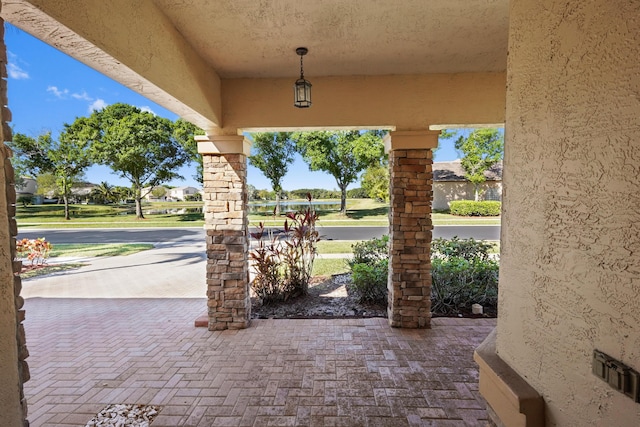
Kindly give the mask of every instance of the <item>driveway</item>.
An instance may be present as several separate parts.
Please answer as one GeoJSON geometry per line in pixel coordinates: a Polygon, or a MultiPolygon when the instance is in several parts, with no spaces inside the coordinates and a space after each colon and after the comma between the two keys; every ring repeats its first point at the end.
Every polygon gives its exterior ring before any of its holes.
{"type": "MultiPolygon", "coordinates": [[[[104,257],[85,260],[90,264],[75,270],[67,271],[57,274],[23,281],[23,289],[21,294],[24,298],[37,297],[70,298],[206,298],[206,263],[205,244],[203,239],[201,242],[176,242],[157,245],[155,249],[139,252],[128,256],[104,257]]],[[[206,302],[201,309],[206,310],[206,302]]]]}

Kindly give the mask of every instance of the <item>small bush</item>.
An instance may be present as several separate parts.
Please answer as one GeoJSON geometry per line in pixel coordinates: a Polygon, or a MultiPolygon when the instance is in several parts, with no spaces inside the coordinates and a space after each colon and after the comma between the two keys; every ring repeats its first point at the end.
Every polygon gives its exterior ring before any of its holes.
{"type": "Polygon", "coordinates": [[[17,198],[17,202],[21,204],[22,204],[23,207],[27,207],[29,205],[33,204],[34,197],[30,195],[22,195],[17,198]]]}
{"type": "Polygon", "coordinates": [[[352,284],[351,288],[358,294],[361,302],[377,302],[384,303],[387,298],[389,236],[385,235],[380,238],[376,238],[352,245],[354,256],[349,262],[352,274],[352,284]]]}
{"type": "Polygon", "coordinates": [[[46,241],[44,237],[40,238],[34,239],[22,239],[16,241],[16,254],[18,257],[25,258],[31,262],[31,265],[36,265],[40,266],[45,264],[53,247],[51,243],[46,241]]]}
{"type": "Polygon", "coordinates": [[[485,242],[476,240],[472,238],[466,239],[459,239],[456,235],[452,239],[448,240],[440,238],[432,240],[431,245],[431,255],[432,259],[437,258],[446,259],[456,257],[462,258],[471,261],[477,259],[484,261],[489,260],[489,251],[493,249],[493,245],[485,242]]]}
{"type": "Polygon", "coordinates": [[[352,272],[352,287],[359,295],[360,302],[371,302],[382,303],[386,302],[387,298],[388,266],[388,260],[381,260],[372,265],[361,263],[355,264],[351,266],[352,272]]]}
{"type": "Polygon", "coordinates": [[[459,201],[452,201],[449,203],[450,207],[450,212],[452,215],[467,216],[499,216],[501,211],[501,202],[497,201],[474,201],[463,200],[459,201]]]}
{"type": "Polygon", "coordinates": [[[432,284],[431,309],[434,314],[443,315],[450,315],[457,314],[463,311],[471,312],[471,305],[475,303],[488,307],[495,308],[497,304],[498,282],[498,275],[499,267],[497,261],[476,259],[470,260],[460,257],[451,257],[449,258],[437,258],[432,260],[432,284]]]}
{"type": "Polygon", "coordinates": [[[450,315],[457,314],[463,311],[471,311],[471,305],[476,303],[488,307],[495,308],[497,304],[498,276],[499,267],[498,262],[491,259],[489,253],[494,245],[473,239],[460,239],[456,236],[450,240],[440,239],[434,239],[431,244],[432,276],[432,292],[431,297],[432,313],[440,315],[450,315]]]}
{"type": "Polygon", "coordinates": [[[381,260],[386,259],[388,260],[389,254],[388,255],[389,247],[389,235],[385,235],[380,238],[375,238],[352,245],[354,257],[349,263],[352,266],[356,264],[363,264],[374,265],[381,260]]]}

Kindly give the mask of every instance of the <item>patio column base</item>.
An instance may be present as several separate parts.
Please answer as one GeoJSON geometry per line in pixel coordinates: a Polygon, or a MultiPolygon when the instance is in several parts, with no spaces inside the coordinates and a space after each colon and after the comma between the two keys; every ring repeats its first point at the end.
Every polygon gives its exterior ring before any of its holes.
{"type": "Polygon", "coordinates": [[[203,156],[204,204],[205,227],[207,235],[207,284],[208,330],[240,329],[248,327],[251,319],[251,305],[249,289],[248,254],[249,248],[246,181],[247,157],[251,145],[241,136],[197,136],[198,150],[203,156]]]}
{"type": "Polygon", "coordinates": [[[385,139],[385,148],[389,154],[390,172],[390,242],[388,292],[388,317],[390,326],[405,328],[430,328],[431,317],[430,308],[431,284],[430,261],[430,247],[432,235],[431,208],[433,195],[432,190],[432,148],[437,147],[439,131],[398,131],[389,133],[385,139]]]}

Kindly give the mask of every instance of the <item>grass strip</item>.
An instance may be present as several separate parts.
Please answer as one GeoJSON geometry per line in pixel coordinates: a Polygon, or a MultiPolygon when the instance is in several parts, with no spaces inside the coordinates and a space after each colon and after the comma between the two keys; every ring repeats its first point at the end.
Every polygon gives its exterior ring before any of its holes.
{"type": "Polygon", "coordinates": [[[313,267],[312,276],[329,276],[331,275],[345,273],[349,271],[349,268],[344,259],[340,258],[324,259],[316,258],[313,267]]]}
{"type": "Polygon", "coordinates": [[[135,253],[153,248],[154,244],[141,244],[137,243],[133,244],[123,243],[110,243],[106,244],[54,244],[49,257],[61,257],[76,256],[89,257],[112,256],[123,256],[130,255],[135,253]]]}
{"type": "Polygon", "coordinates": [[[46,265],[42,267],[28,270],[21,273],[20,275],[22,279],[28,279],[40,276],[43,276],[59,272],[78,269],[83,266],[88,265],[83,263],[66,263],[64,264],[46,265]]]}

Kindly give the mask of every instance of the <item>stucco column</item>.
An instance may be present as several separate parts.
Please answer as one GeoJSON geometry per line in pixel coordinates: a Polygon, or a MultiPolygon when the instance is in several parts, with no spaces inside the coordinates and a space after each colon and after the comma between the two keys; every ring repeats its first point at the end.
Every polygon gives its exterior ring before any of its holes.
{"type": "Polygon", "coordinates": [[[388,293],[388,316],[391,327],[416,328],[430,328],[430,297],[431,293],[430,248],[432,233],[431,211],[432,197],[432,149],[437,147],[439,131],[396,131],[388,134],[385,138],[385,149],[389,155],[390,171],[390,247],[388,293]]]}
{"type": "Polygon", "coordinates": [[[249,289],[248,252],[249,247],[248,230],[246,178],[247,160],[250,150],[250,143],[242,136],[197,136],[198,150],[203,156],[204,200],[205,227],[207,235],[207,286],[209,330],[237,329],[249,327],[251,306],[249,289]]]}

